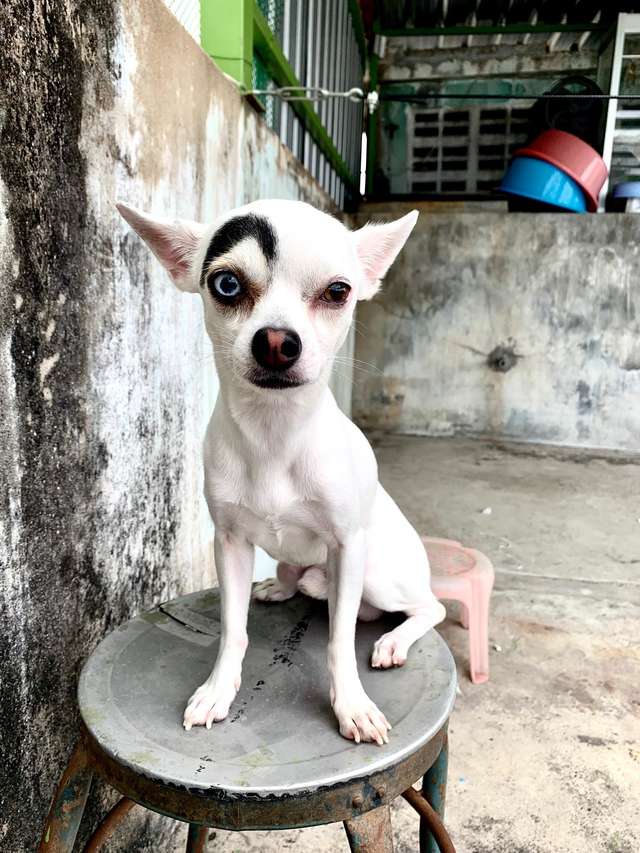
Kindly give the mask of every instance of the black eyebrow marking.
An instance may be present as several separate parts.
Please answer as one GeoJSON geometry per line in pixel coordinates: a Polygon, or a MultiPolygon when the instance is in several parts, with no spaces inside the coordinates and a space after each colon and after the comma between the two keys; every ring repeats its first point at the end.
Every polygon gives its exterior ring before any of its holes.
{"type": "Polygon", "coordinates": [[[211,264],[214,259],[229,252],[236,244],[247,238],[255,239],[269,265],[275,260],[277,252],[277,240],[275,232],[269,220],[264,217],[251,213],[229,219],[216,231],[211,239],[204,261],[199,284],[204,285],[205,278],[211,264]]]}

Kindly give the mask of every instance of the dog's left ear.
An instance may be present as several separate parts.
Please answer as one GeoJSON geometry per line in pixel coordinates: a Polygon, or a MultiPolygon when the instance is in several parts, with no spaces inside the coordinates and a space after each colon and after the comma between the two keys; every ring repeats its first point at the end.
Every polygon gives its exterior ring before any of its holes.
{"type": "Polygon", "coordinates": [[[382,279],[403,247],[416,223],[418,216],[418,211],[414,210],[397,220],[389,223],[375,224],[371,222],[353,233],[356,247],[356,252],[364,272],[365,284],[358,296],[359,299],[371,299],[378,290],[382,279]]]}
{"type": "Polygon", "coordinates": [[[197,276],[192,265],[205,227],[199,223],[182,220],[168,220],[152,218],[148,214],[117,202],[116,207],[125,220],[137,233],[168,272],[175,285],[181,290],[187,292],[198,292],[197,276]]]}

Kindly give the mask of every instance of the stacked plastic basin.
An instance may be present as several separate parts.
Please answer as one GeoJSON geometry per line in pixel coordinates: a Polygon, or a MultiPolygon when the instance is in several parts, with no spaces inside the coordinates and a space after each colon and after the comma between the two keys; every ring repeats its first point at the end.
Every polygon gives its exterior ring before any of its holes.
{"type": "Polygon", "coordinates": [[[520,209],[559,210],[581,213],[597,211],[598,197],[608,174],[606,166],[597,151],[573,134],[557,130],[549,130],[542,133],[526,147],[517,151],[512,162],[504,176],[499,189],[513,199],[521,203],[520,209]]]}
{"type": "Polygon", "coordinates": [[[640,181],[629,181],[616,184],[613,189],[611,196],[607,201],[607,210],[614,212],[631,212],[636,213],[640,212],[640,181]]]}

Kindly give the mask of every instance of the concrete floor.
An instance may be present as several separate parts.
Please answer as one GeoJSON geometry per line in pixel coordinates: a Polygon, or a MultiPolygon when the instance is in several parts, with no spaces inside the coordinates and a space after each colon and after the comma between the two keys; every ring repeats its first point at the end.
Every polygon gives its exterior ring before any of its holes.
{"type": "MultiPolygon", "coordinates": [[[[640,848],[640,461],[550,449],[457,440],[390,436],[373,437],[383,483],[422,533],[459,539],[484,551],[494,562],[497,576],[491,615],[491,681],[476,687],[468,681],[466,632],[451,618],[440,628],[458,661],[461,691],[451,722],[451,759],[446,821],[459,853],[636,853],[640,848]]],[[[211,851],[337,851],[346,849],[341,827],[336,826],[267,834],[212,832],[211,851]]],[[[393,807],[397,853],[417,850],[417,825],[410,808],[402,802],[393,807]]]]}

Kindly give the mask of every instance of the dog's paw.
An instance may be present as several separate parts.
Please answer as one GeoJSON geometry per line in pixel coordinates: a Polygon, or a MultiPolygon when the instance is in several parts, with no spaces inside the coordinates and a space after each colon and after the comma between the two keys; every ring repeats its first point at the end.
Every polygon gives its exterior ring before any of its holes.
{"type": "Polygon", "coordinates": [[[338,721],[341,735],[358,743],[363,742],[372,742],[381,745],[389,742],[388,735],[391,726],[384,715],[362,690],[343,696],[338,696],[333,703],[333,709],[338,721]]]}
{"type": "Polygon", "coordinates": [[[217,680],[211,683],[207,681],[198,688],[190,698],[184,713],[183,726],[187,732],[194,726],[206,726],[209,730],[213,723],[221,721],[227,717],[231,703],[235,697],[240,686],[240,678],[223,683],[217,680]]]}
{"type": "Polygon", "coordinates": [[[397,666],[402,666],[406,662],[408,650],[400,641],[393,631],[383,635],[375,642],[372,653],[371,660],[371,666],[374,668],[381,668],[385,669],[397,666]]]}
{"type": "Polygon", "coordinates": [[[276,578],[270,578],[259,583],[254,587],[253,594],[253,598],[259,601],[266,602],[281,602],[292,598],[295,594],[296,588],[291,589],[285,586],[276,578]]]}

